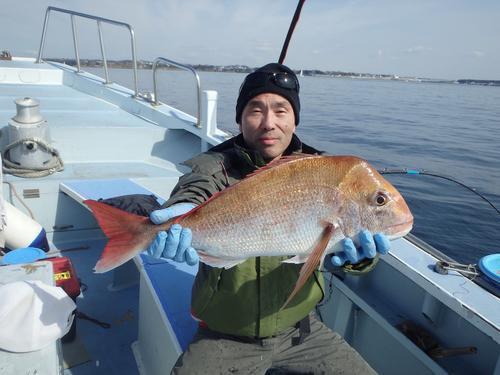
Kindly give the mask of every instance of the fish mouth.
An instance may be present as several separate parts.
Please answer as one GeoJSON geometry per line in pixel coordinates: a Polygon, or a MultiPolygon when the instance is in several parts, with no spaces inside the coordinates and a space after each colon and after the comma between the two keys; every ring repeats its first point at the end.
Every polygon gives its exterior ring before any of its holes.
{"type": "Polygon", "coordinates": [[[411,218],[411,219],[395,225],[389,227],[387,231],[388,237],[390,239],[395,239],[404,236],[410,232],[413,226],[413,218],[411,218]]]}

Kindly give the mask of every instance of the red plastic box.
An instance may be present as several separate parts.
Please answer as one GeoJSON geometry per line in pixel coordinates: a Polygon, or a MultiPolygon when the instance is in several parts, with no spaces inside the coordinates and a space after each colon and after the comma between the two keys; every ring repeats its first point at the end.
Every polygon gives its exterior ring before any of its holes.
{"type": "Polygon", "coordinates": [[[52,257],[45,260],[51,261],[53,265],[54,278],[57,286],[62,288],[74,301],[80,293],[80,283],[77,276],[73,266],[69,258],[67,257],[52,257]]]}

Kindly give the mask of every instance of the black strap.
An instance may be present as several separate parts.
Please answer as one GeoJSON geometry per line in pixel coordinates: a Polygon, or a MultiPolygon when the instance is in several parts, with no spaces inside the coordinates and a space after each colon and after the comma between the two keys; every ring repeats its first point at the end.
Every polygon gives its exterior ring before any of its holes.
{"type": "Polygon", "coordinates": [[[97,320],[97,319],[90,317],[84,313],[79,311],[76,312],[76,317],[80,319],[86,320],[96,324],[105,329],[111,328],[111,324],[97,320]]]}
{"type": "Polygon", "coordinates": [[[292,340],[292,346],[296,346],[301,344],[310,333],[311,332],[310,325],[310,319],[309,315],[308,315],[297,323],[299,330],[299,336],[297,337],[293,337],[292,340]]]}

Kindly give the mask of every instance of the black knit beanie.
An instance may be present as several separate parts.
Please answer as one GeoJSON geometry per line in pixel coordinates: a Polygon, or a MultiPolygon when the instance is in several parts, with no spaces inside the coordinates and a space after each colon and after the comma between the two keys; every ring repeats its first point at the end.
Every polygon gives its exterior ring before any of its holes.
{"type": "Polygon", "coordinates": [[[242,113],[247,103],[256,96],[265,93],[274,93],[282,96],[290,102],[294,111],[295,119],[295,125],[299,124],[300,103],[299,94],[299,87],[297,78],[294,72],[289,68],[284,65],[277,63],[270,63],[258,69],[254,72],[247,75],[241,87],[237,101],[236,108],[236,122],[240,125],[242,113]],[[296,88],[287,88],[279,85],[273,77],[273,73],[285,73],[291,77],[289,78],[297,83],[296,88]]]}

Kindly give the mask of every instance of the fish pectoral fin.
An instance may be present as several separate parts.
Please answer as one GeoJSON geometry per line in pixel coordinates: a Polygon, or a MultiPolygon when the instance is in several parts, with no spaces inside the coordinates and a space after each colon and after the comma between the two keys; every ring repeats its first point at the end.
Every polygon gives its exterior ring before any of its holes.
{"type": "Polygon", "coordinates": [[[241,259],[225,259],[216,257],[208,254],[201,251],[198,251],[198,256],[199,254],[200,261],[212,267],[219,268],[223,268],[228,269],[233,267],[245,261],[246,259],[247,258],[241,259]]]}
{"type": "Polygon", "coordinates": [[[325,227],[317,244],[310,255],[305,263],[300,270],[299,277],[292,292],[286,301],[280,309],[280,310],[284,309],[295,296],[301,289],[310,276],[319,266],[325,254],[325,251],[328,244],[333,235],[335,228],[332,223],[328,223],[325,227]]]}

